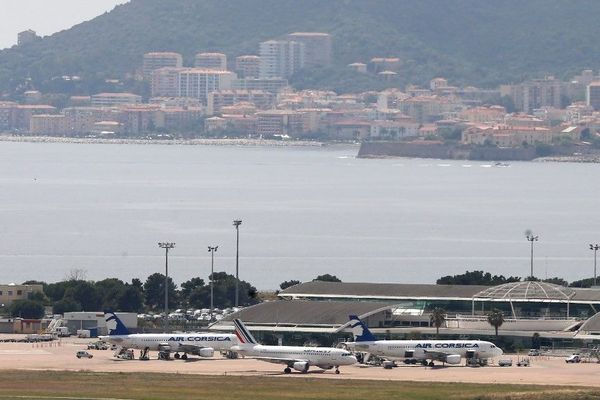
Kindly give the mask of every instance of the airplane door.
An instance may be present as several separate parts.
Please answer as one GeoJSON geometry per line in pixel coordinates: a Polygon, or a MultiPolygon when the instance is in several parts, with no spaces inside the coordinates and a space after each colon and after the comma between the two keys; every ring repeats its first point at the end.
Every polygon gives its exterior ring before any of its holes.
{"type": "Polygon", "coordinates": [[[466,354],[465,355],[466,358],[469,359],[475,358],[476,352],[473,350],[467,350],[466,354]]]}
{"type": "Polygon", "coordinates": [[[414,351],[412,350],[406,350],[404,354],[404,358],[414,358],[414,351]]]}

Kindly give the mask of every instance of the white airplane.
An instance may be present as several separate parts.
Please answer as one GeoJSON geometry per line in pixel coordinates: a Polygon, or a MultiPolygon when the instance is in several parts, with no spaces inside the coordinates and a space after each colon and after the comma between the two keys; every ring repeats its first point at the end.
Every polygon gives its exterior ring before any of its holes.
{"type": "Polygon", "coordinates": [[[501,356],[504,352],[491,342],[476,340],[377,340],[364,323],[356,316],[350,316],[350,322],[341,327],[339,331],[343,330],[349,327],[354,336],[354,342],[346,342],[345,344],[349,349],[374,355],[390,360],[403,360],[408,364],[415,364],[420,361],[424,365],[434,366],[434,361],[450,364],[459,364],[462,358],[486,359],[501,356]]]}
{"type": "Polygon", "coordinates": [[[105,312],[105,318],[108,331],[108,335],[99,337],[102,340],[114,344],[124,349],[141,349],[144,357],[149,350],[153,350],[168,353],[175,352],[175,358],[186,360],[189,354],[196,355],[202,357],[212,357],[215,351],[230,350],[232,346],[237,345],[237,339],[235,335],[230,334],[197,333],[175,334],[131,334],[119,318],[112,312],[105,312]]]}
{"type": "Polygon", "coordinates": [[[268,362],[277,363],[286,365],[284,372],[287,374],[291,373],[292,368],[303,373],[307,373],[310,366],[314,366],[326,370],[331,369],[335,367],[335,373],[340,374],[339,366],[346,365],[351,365],[357,362],[356,358],[348,351],[344,349],[325,347],[276,346],[259,344],[239,319],[234,319],[235,331],[239,344],[231,349],[242,355],[268,362]]]}

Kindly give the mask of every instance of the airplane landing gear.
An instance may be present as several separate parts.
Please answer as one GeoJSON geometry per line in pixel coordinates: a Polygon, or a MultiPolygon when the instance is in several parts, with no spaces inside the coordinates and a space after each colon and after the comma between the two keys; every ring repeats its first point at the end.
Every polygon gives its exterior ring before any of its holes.
{"type": "Polygon", "coordinates": [[[427,366],[428,364],[427,360],[422,360],[421,363],[423,366],[427,366]]]}
{"type": "Polygon", "coordinates": [[[339,367],[336,367],[335,372],[336,374],[340,374],[340,372],[339,367]]]}
{"type": "Polygon", "coordinates": [[[174,356],[175,359],[179,359],[180,358],[180,354],[179,353],[175,353],[174,356]]]}
{"type": "Polygon", "coordinates": [[[290,374],[291,373],[291,369],[288,367],[287,366],[284,370],[285,375],[286,374],[290,374]]]}
{"type": "Polygon", "coordinates": [[[430,361],[428,365],[430,366],[428,367],[434,367],[435,365],[433,361],[430,361]]]}
{"type": "Polygon", "coordinates": [[[187,360],[188,358],[187,354],[183,354],[181,357],[182,360],[187,360]]]}

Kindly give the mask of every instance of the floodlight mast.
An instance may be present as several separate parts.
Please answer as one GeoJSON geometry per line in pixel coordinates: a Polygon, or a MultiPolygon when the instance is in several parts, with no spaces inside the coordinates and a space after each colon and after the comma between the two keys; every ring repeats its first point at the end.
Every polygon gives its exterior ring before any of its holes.
{"type": "Polygon", "coordinates": [[[165,249],[165,295],[164,312],[165,314],[164,327],[166,333],[169,325],[168,320],[168,293],[169,289],[168,280],[168,257],[169,249],[173,249],[175,247],[175,243],[171,242],[159,242],[158,245],[161,248],[165,249]]]}
{"type": "Polygon", "coordinates": [[[234,228],[235,226],[236,232],[236,272],[235,293],[235,307],[239,307],[239,227],[242,223],[242,220],[234,220],[233,223],[234,228]]]}
{"type": "Polygon", "coordinates": [[[533,233],[528,233],[526,236],[527,240],[529,241],[531,245],[530,256],[530,277],[533,278],[534,276],[533,268],[534,250],[534,242],[539,240],[539,236],[534,236],[533,233]]]}
{"type": "Polygon", "coordinates": [[[213,321],[214,299],[214,254],[217,250],[219,246],[208,246],[208,250],[211,254],[211,264],[210,287],[210,319],[211,323],[213,321]]]}
{"type": "Polygon", "coordinates": [[[598,244],[590,244],[589,246],[590,250],[593,250],[594,252],[594,269],[593,282],[593,286],[597,286],[597,252],[600,248],[600,245],[598,244]]]}

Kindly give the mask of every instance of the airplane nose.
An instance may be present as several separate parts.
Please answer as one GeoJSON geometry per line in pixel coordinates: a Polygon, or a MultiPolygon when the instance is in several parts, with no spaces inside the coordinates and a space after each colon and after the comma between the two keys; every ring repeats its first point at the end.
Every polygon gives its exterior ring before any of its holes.
{"type": "Polygon", "coordinates": [[[350,364],[354,364],[358,362],[355,356],[350,356],[352,357],[348,357],[350,362],[350,364]]]}
{"type": "Polygon", "coordinates": [[[503,350],[499,348],[495,349],[497,350],[497,356],[501,356],[503,354],[503,350]]]}

